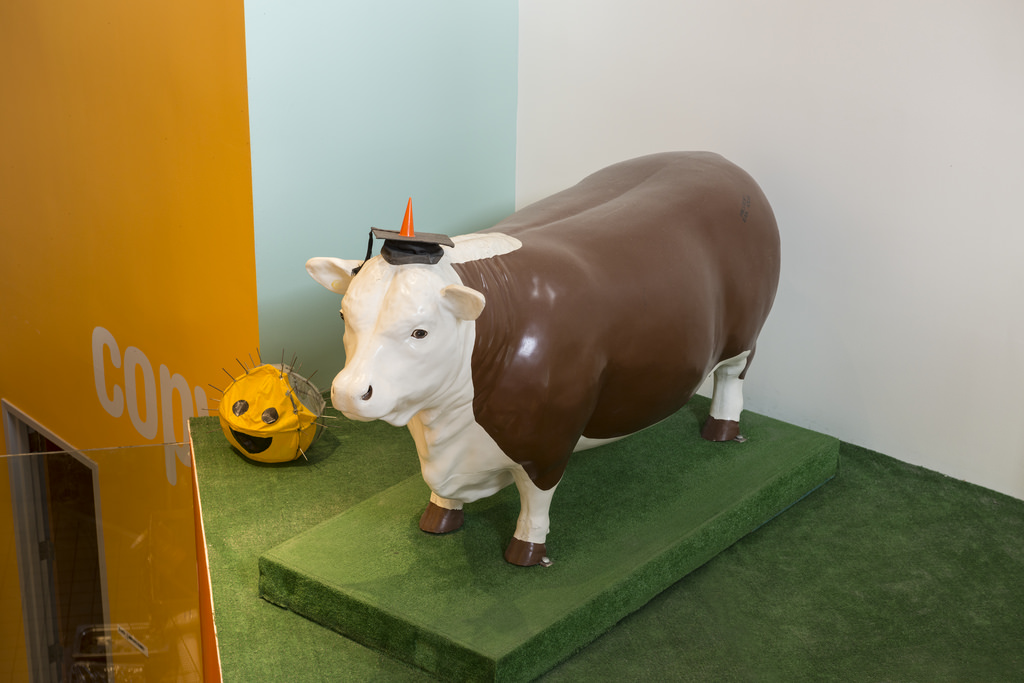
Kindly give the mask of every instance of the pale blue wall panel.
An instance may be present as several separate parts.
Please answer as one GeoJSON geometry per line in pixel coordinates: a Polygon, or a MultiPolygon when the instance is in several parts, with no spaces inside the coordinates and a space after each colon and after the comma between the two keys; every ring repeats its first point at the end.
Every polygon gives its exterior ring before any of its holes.
{"type": "Polygon", "coordinates": [[[339,2],[249,0],[245,4],[260,335],[264,356],[280,356],[281,348],[300,355],[304,375],[320,369],[314,381],[324,388],[343,363],[337,307],[338,297],[321,288],[303,271],[306,258],[321,255],[362,258],[370,225],[398,228],[408,196],[413,198],[416,229],[454,234],[490,226],[514,209],[518,9],[515,0],[476,2],[470,0],[425,2],[410,0],[339,2]]]}

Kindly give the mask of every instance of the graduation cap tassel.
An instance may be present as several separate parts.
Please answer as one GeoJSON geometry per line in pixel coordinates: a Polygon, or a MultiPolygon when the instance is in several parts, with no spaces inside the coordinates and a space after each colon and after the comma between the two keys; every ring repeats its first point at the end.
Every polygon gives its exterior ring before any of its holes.
{"type": "Polygon", "coordinates": [[[371,257],[373,245],[374,235],[372,228],[369,235],[367,250],[363,261],[360,265],[355,267],[352,271],[352,275],[355,276],[363,266],[371,257]]]}

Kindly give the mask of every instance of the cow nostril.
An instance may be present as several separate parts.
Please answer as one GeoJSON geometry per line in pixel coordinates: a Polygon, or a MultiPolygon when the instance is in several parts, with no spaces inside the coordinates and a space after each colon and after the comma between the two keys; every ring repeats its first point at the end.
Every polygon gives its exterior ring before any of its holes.
{"type": "Polygon", "coordinates": [[[372,385],[370,386],[369,386],[366,392],[361,396],[361,400],[365,401],[370,399],[372,395],[373,391],[372,385]]]}

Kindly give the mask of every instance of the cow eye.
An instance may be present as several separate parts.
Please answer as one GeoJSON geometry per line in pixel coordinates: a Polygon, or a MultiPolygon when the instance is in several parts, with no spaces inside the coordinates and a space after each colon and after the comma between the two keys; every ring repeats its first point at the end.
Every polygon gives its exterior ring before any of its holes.
{"type": "Polygon", "coordinates": [[[237,400],[232,406],[232,411],[235,416],[240,416],[244,414],[249,408],[249,404],[244,400],[237,400]]]}
{"type": "Polygon", "coordinates": [[[419,329],[415,329],[412,333],[412,337],[417,339],[421,339],[425,338],[428,334],[427,330],[419,329]]]}
{"type": "Polygon", "coordinates": [[[344,315],[343,311],[339,311],[339,315],[341,320],[344,321],[345,318],[344,315]]]}
{"type": "Polygon", "coordinates": [[[272,407],[267,409],[263,412],[261,417],[264,422],[269,425],[274,423],[278,420],[279,416],[278,411],[272,407]]]}

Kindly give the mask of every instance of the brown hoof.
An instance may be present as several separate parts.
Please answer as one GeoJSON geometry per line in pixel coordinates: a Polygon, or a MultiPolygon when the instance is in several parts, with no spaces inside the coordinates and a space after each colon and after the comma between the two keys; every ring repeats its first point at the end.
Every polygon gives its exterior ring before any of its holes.
{"type": "Polygon", "coordinates": [[[430,501],[419,522],[419,527],[422,531],[435,534],[442,534],[457,530],[464,524],[464,510],[454,510],[441,507],[430,501]]]}
{"type": "Polygon", "coordinates": [[[730,420],[721,420],[709,416],[705,422],[701,431],[701,437],[707,440],[718,442],[735,440],[740,437],[739,432],[739,422],[730,420]]]}
{"type": "Polygon", "coordinates": [[[532,543],[513,538],[509,544],[504,554],[506,561],[512,564],[525,567],[540,564],[547,566],[552,563],[546,556],[546,547],[544,543],[532,543]]]}

